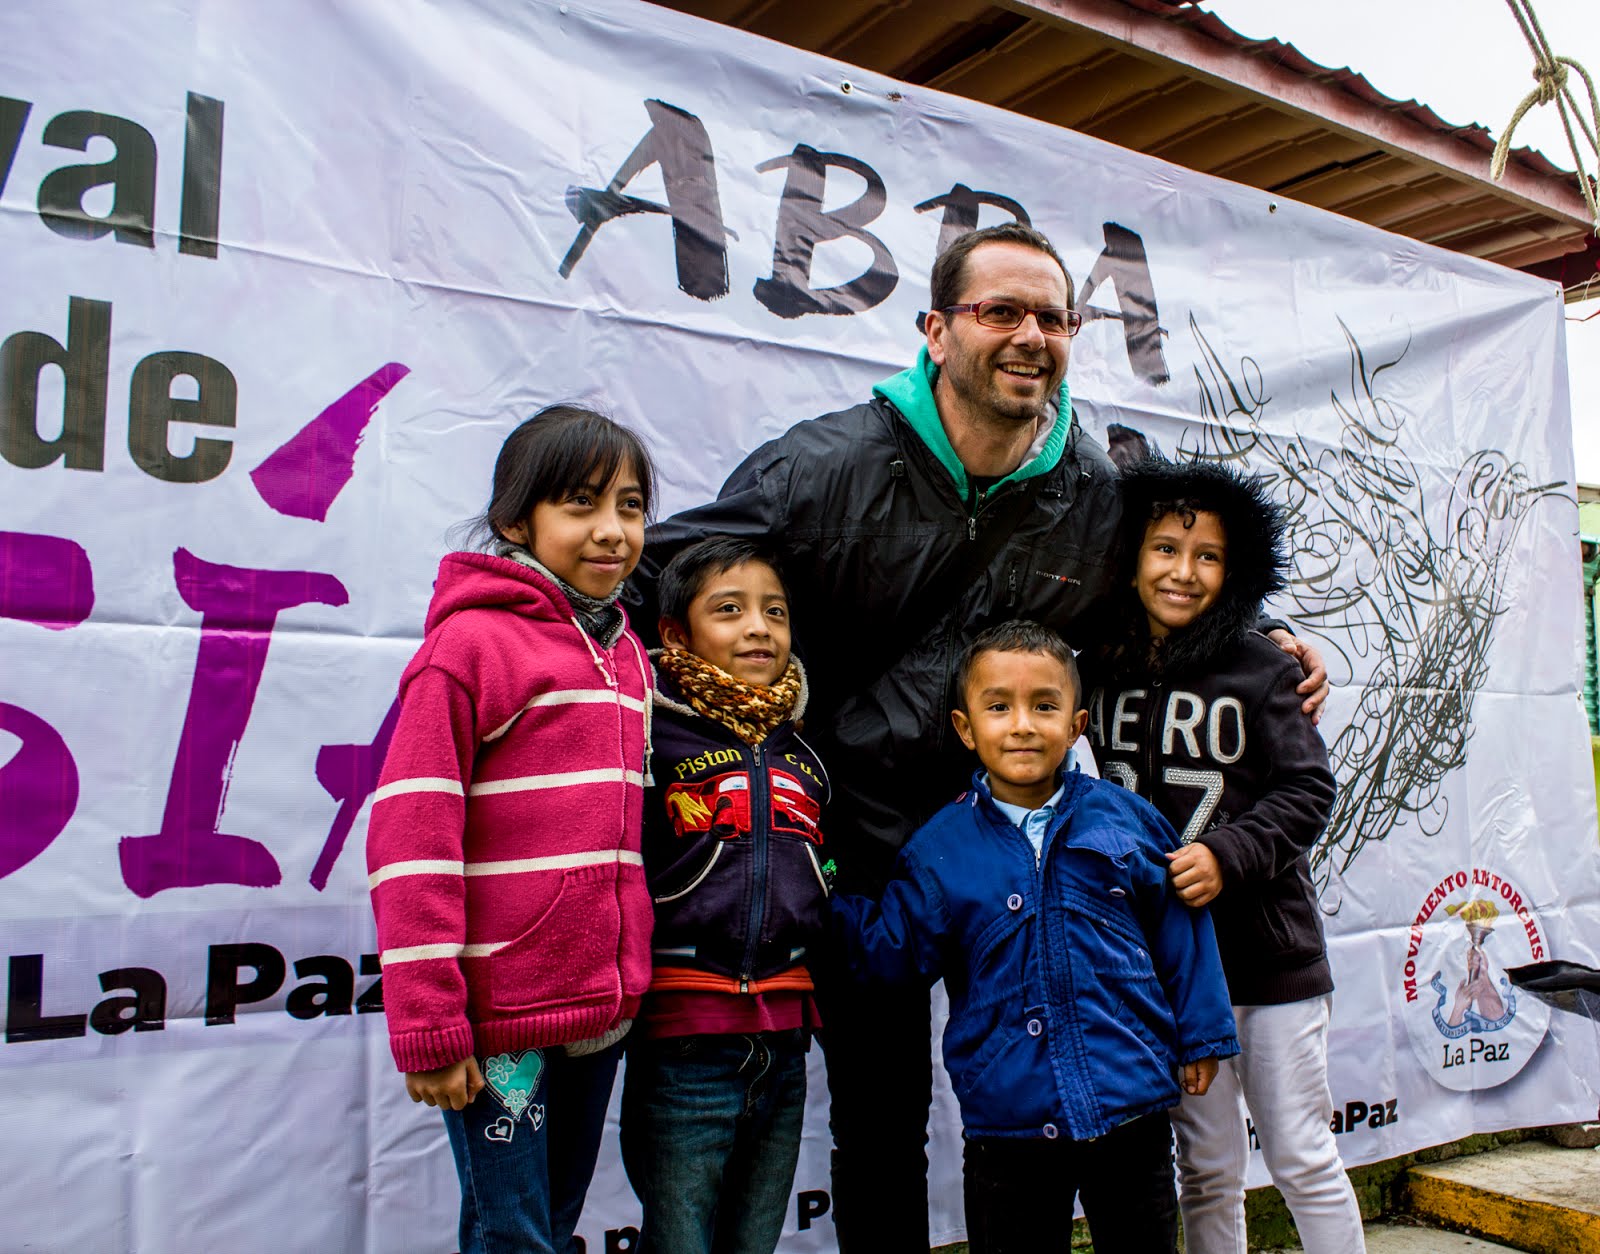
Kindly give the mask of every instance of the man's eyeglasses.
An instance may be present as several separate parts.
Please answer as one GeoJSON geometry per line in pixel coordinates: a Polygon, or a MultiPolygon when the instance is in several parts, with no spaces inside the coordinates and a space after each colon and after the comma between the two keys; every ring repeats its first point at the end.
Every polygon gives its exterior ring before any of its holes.
{"type": "Polygon", "coordinates": [[[1078,332],[1082,324],[1082,315],[1074,310],[1058,307],[1030,309],[1014,302],[1001,300],[983,300],[975,303],[959,304],[943,307],[938,311],[946,315],[971,312],[980,325],[997,330],[1016,330],[1030,313],[1034,316],[1041,334],[1056,337],[1070,337],[1078,332]]]}

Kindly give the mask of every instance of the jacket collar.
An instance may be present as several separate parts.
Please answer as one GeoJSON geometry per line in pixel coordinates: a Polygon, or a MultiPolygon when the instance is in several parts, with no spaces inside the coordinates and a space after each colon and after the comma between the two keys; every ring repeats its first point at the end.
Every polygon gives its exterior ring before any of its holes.
{"type": "MultiPolygon", "coordinates": [[[[1058,777],[1060,793],[1046,838],[1047,844],[1070,817],[1083,792],[1088,789],[1090,777],[1074,767],[1063,771],[1058,777]]],[[[989,787],[986,769],[981,766],[973,773],[972,782],[971,804],[991,822],[1005,828],[1015,828],[1009,817],[1001,810],[989,787]]]]}
{"type": "MultiPolygon", "coordinates": [[[[892,404],[952,477],[961,495],[965,498],[969,487],[966,471],[951,445],[939,416],[933,388],[939,372],[924,344],[915,365],[875,385],[873,392],[892,404]]],[[[1063,376],[1051,421],[1027,452],[1021,465],[994,485],[1021,481],[1048,473],[1059,463],[1074,424],[1069,385],[1063,376]]]]}

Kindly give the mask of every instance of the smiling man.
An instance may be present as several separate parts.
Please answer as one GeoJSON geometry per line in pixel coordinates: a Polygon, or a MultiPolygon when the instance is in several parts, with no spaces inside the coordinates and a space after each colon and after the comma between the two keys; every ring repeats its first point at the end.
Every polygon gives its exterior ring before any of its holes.
{"type": "MultiPolygon", "coordinates": [[[[965,784],[972,760],[947,720],[948,692],[958,658],[984,628],[1018,617],[1044,622],[1075,642],[1110,582],[1120,511],[1116,472],[1106,454],[1074,421],[1066,379],[1070,338],[1079,328],[1071,281],[1052,244],[1040,233],[1015,223],[969,233],[953,242],[934,264],[923,351],[914,366],[878,384],[867,402],[799,425],[753,452],[729,477],[716,501],[668,519],[648,535],[644,578],[687,542],[718,532],[760,539],[775,547],[795,610],[795,640],[812,684],[806,730],[831,775],[832,795],[827,822],[842,889],[878,897],[904,841],[965,784]]],[[[818,971],[834,1139],[833,1214],[844,1254],[924,1254],[928,1248],[926,1125],[931,1092],[929,1016],[925,991],[860,993],[818,971]]],[[[1313,654],[1304,663],[1322,687],[1321,661],[1313,654]]]]}
{"type": "MultiPolygon", "coordinates": [[[[1065,408],[1065,395],[1059,392],[1065,375],[1069,338],[1079,326],[1079,315],[1070,309],[1070,283],[1055,256],[1023,243],[1000,240],[968,254],[964,269],[942,258],[934,274],[933,309],[925,321],[929,362],[938,369],[932,390],[941,428],[970,479],[987,485],[1019,468],[1045,421],[1051,423],[1065,408]]],[[[957,252],[959,241],[944,257],[957,252]]],[[[913,386],[919,381],[900,376],[913,386]]]]}

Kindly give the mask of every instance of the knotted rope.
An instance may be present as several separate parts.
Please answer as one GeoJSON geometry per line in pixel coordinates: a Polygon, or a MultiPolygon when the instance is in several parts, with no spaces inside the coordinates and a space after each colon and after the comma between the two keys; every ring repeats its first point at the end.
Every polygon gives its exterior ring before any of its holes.
{"type": "Polygon", "coordinates": [[[1498,182],[1503,176],[1515,127],[1533,106],[1555,102],[1568,140],[1585,203],[1594,222],[1595,235],[1600,235],[1600,203],[1597,199],[1595,177],[1585,172],[1586,155],[1580,150],[1574,123],[1585,139],[1591,152],[1600,160],[1600,103],[1593,80],[1586,69],[1572,58],[1554,55],[1534,12],[1532,0],[1506,0],[1534,56],[1536,87],[1518,105],[1495,147],[1491,163],[1491,179],[1498,182]],[[1569,84],[1569,71],[1576,71],[1587,89],[1591,120],[1586,120],[1569,84]]]}

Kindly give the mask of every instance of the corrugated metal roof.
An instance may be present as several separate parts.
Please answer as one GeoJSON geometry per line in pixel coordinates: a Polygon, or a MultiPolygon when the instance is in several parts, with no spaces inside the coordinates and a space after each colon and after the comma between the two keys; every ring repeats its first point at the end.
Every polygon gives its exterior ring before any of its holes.
{"type": "MultiPolygon", "coordinates": [[[[1401,101],[1378,90],[1363,75],[1350,67],[1334,68],[1310,60],[1293,45],[1275,39],[1251,40],[1231,28],[1220,18],[1188,0],[1179,3],[1151,0],[1147,3],[1128,0],[1136,6],[1195,27],[1220,42],[1281,65],[1307,78],[1330,82],[1376,109],[1403,114],[1430,130],[1459,140],[1484,153],[1491,154],[1497,140],[1487,128],[1475,122],[1462,125],[1448,123],[1427,105],[1415,99],[1401,101]]],[[[1552,163],[1540,152],[1527,146],[1511,149],[1511,159],[1537,175],[1571,182],[1576,189],[1576,175],[1552,163]]]]}
{"type": "Polygon", "coordinates": [[[912,84],[945,91],[1075,130],[1188,167],[1315,205],[1416,239],[1575,284],[1596,272],[1600,251],[1590,229],[1577,178],[1530,148],[1515,148],[1502,183],[1487,178],[1493,136],[1480,124],[1452,125],[1420,102],[1391,99],[1353,69],[1321,66],[1282,40],[1249,40],[1209,11],[1168,0],[952,0],[936,4],[900,0],[666,0],[667,6],[800,47],[912,84]]]}

